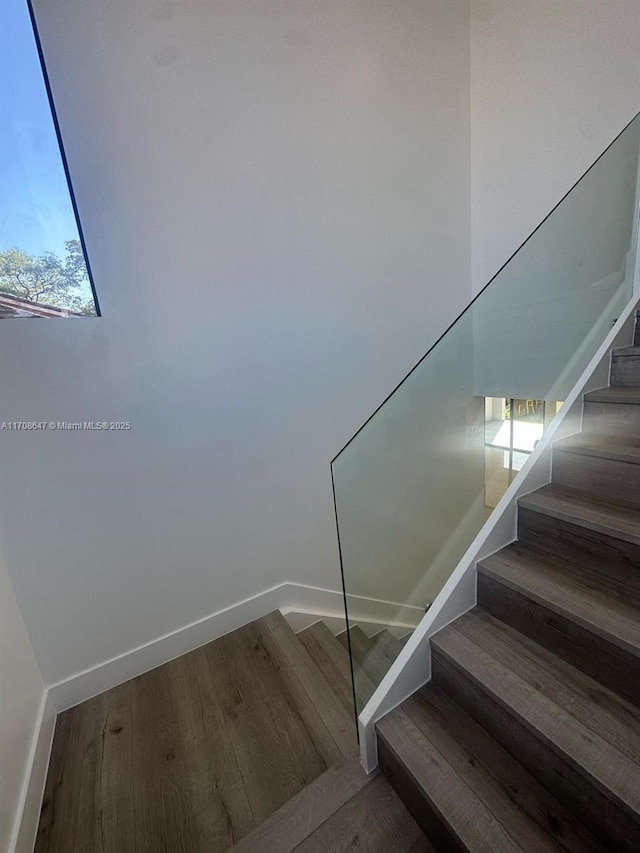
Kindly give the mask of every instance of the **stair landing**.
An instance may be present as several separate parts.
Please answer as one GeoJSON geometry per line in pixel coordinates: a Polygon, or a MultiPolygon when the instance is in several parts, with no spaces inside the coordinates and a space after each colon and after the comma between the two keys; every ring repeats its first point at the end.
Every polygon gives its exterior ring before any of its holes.
{"type": "Polygon", "coordinates": [[[219,851],[274,853],[339,850],[405,853],[432,849],[390,785],[381,774],[365,775],[358,762],[347,653],[321,622],[297,637],[277,611],[215,641],[64,712],[58,717],[35,853],[126,853],[143,850],[152,853],[215,853],[219,851]]]}

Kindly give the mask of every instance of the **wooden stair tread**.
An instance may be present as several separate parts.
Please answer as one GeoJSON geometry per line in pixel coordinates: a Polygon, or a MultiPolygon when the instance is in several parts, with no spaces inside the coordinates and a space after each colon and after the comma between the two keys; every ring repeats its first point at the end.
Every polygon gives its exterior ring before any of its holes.
{"type": "MultiPolygon", "coordinates": [[[[415,851],[433,853],[430,847],[423,843],[424,836],[387,780],[381,775],[375,775],[368,783],[294,849],[296,853],[367,853],[411,853],[415,851]]],[[[288,853],[289,848],[278,848],[278,853],[288,853]]],[[[263,853],[259,847],[254,849],[263,853]]]]}
{"type": "Polygon", "coordinates": [[[593,496],[585,492],[556,485],[552,483],[518,499],[519,507],[537,512],[602,534],[620,539],[635,545],[640,545],[640,511],[637,506],[593,496]]]}
{"type": "Polygon", "coordinates": [[[591,402],[635,405],[640,403],[640,387],[616,387],[618,386],[599,389],[586,393],[583,397],[584,402],[591,402]]]}
{"type": "MultiPolygon", "coordinates": [[[[303,642],[314,661],[323,673],[350,712],[353,713],[353,692],[350,663],[347,651],[339,640],[331,632],[326,623],[319,621],[301,632],[296,636],[303,642]]],[[[360,708],[364,706],[372,696],[376,686],[361,668],[356,674],[356,689],[360,708]]]]}
{"type": "Polygon", "coordinates": [[[426,821],[423,827],[437,848],[476,851],[537,851],[601,851],[605,850],[578,821],[502,747],[457,704],[434,684],[429,684],[377,723],[383,765],[393,775],[399,763],[404,779],[397,779],[399,787],[411,787],[405,799],[413,801],[417,818],[426,821]],[[553,831],[563,842],[562,847],[552,835],[553,831]],[[424,813],[427,809],[433,813],[435,821],[424,813]]]}
{"type": "Polygon", "coordinates": [[[350,683],[351,677],[348,655],[343,645],[331,631],[325,622],[320,620],[297,634],[297,637],[306,644],[309,638],[313,637],[316,643],[322,647],[343,679],[350,683]]]}
{"type": "Polygon", "coordinates": [[[407,767],[423,795],[450,826],[452,833],[466,849],[477,850],[480,837],[485,840],[485,828],[492,836],[486,850],[543,851],[547,850],[604,851],[604,847],[521,764],[440,688],[431,682],[377,724],[386,744],[407,767]],[[416,738],[421,747],[426,746],[429,758],[437,763],[437,772],[417,754],[416,738]],[[451,821],[450,805],[454,805],[456,822],[451,821]]]}
{"type": "Polygon", "coordinates": [[[577,565],[558,559],[541,556],[516,543],[479,562],[478,570],[512,589],[516,590],[552,611],[563,615],[590,631],[635,655],[640,656],[640,607],[634,605],[629,599],[623,600],[607,591],[592,574],[582,571],[577,565]]]}
{"type": "Polygon", "coordinates": [[[351,757],[356,753],[355,728],[353,717],[337,698],[330,685],[279,611],[275,611],[253,623],[259,628],[267,650],[293,695],[303,715],[315,720],[319,717],[329,731],[342,757],[351,757]]]}
{"type": "Polygon", "coordinates": [[[350,634],[351,638],[355,638],[363,647],[367,646],[371,640],[360,627],[359,625],[353,625],[347,630],[343,631],[336,635],[336,638],[347,652],[349,647],[348,642],[348,634],[350,634]]]}
{"type": "Polygon", "coordinates": [[[408,853],[438,853],[428,840],[423,834],[407,852],[408,853]]]}
{"type": "Polygon", "coordinates": [[[460,632],[491,655],[502,665],[512,667],[519,677],[535,687],[543,696],[554,703],[640,766],[640,708],[600,684],[576,667],[492,615],[478,608],[460,622],[460,632]]]}
{"type": "Polygon", "coordinates": [[[640,464],[640,445],[631,439],[618,436],[610,436],[586,433],[582,433],[554,442],[553,449],[557,450],[636,464],[640,464]]]}
{"type": "Polygon", "coordinates": [[[354,713],[354,702],[348,655],[342,646],[334,637],[324,623],[319,622],[305,629],[297,634],[298,639],[305,647],[310,656],[345,709],[349,712],[354,713]],[[327,648],[329,641],[318,627],[323,624],[331,641],[337,648],[343,660],[336,660],[336,656],[330,654],[327,648]]]}
{"type": "MultiPolygon", "coordinates": [[[[395,659],[390,655],[385,645],[379,640],[375,642],[374,638],[369,638],[357,624],[349,629],[352,656],[354,660],[354,674],[359,696],[362,691],[359,685],[362,673],[365,685],[370,682],[377,688],[395,659]]],[[[338,637],[346,648],[346,638],[338,637]]]]}
{"type": "Polygon", "coordinates": [[[283,853],[283,851],[292,851],[365,786],[371,780],[356,760],[333,766],[306,787],[231,848],[229,853],[254,853],[258,850],[262,853],[283,853]]]}
{"type": "Polygon", "coordinates": [[[395,637],[388,629],[383,629],[371,638],[374,646],[381,654],[385,659],[390,667],[402,650],[403,646],[400,640],[395,637]]]}
{"type": "Polygon", "coordinates": [[[637,819],[640,814],[640,765],[626,753],[640,754],[638,712],[631,705],[541,647],[492,617],[474,610],[440,631],[431,640],[433,648],[454,666],[463,670],[467,678],[501,705],[509,709],[510,714],[547,743],[584,778],[601,790],[625,812],[637,819]],[[607,731],[606,724],[613,724],[613,729],[607,731]]]}
{"type": "Polygon", "coordinates": [[[623,357],[640,357],[640,346],[629,346],[616,348],[611,351],[612,358],[623,357]]]}

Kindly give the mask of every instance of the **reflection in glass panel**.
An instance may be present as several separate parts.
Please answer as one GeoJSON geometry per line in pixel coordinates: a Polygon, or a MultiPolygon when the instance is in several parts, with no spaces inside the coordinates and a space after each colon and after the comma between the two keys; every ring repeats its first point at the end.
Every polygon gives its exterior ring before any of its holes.
{"type": "Polygon", "coordinates": [[[520,471],[543,434],[546,427],[561,408],[563,402],[526,399],[487,397],[485,401],[485,507],[491,509],[495,507],[518,471],[520,471]]]}
{"type": "Polygon", "coordinates": [[[0,195],[0,318],[27,317],[95,316],[97,311],[46,89],[26,0],[0,0],[0,195]]]}

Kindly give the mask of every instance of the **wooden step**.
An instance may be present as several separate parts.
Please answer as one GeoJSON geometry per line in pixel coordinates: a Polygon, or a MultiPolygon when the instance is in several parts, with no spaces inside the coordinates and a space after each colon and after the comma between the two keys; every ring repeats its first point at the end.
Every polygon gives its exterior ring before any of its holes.
{"type": "Polygon", "coordinates": [[[640,404],[640,386],[636,387],[626,387],[620,388],[612,386],[594,390],[585,394],[583,398],[585,402],[596,402],[623,405],[636,405],[640,404]]]}
{"type": "Polygon", "coordinates": [[[640,504],[640,445],[617,437],[583,434],[553,443],[552,479],[554,484],[577,489],[615,500],[624,495],[625,502],[640,504]]]}
{"type": "Polygon", "coordinates": [[[629,571],[632,584],[640,575],[640,512],[637,506],[591,496],[583,492],[551,484],[518,499],[518,540],[534,550],[560,557],[594,571],[602,571],[604,564],[617,572],[629,571]]]}
{"type": "Polygon", "coordinates": [[[626,437],[579,433],[560,440],[553,443],[553,449],[559,449],[564,452],[571,452],[581,455],[591,456],[640,465],[640,434],[637,441],[626,437]]]}
{"type": "Polygon", "coordinates": [[[368,784],[372,777],[368,777],[355,759],[349,762],[331,767],[231,848],[229,853],[282,853],[292,851],[364,787],[368,784]]]}
{"type": "Polygon", "coordinates": [[[516,543],[485,559],[478,564],[478,604],[493,615],[540,643],[606,686],[640,705],[640,600],[623,596],[615,583],[584,572],[580,567],[557,558],[545,557],[516,543]]]}
{"type": "Polygon", "coordinates": [[[379,653],[382,659],[384,659],[386,667],[386,672],[395,661],[404,647],[400,640],[393,635],[388,629],[383,629],[371,638],[374,646],[379,653]]]}
{"type": "Polygon", "coordinates": [[[431,638],[433,680],[472,716],[595,834],[612,849],[631,852],[640,849],[640,714],[638,709],[547,650],[483,611],[476,610],[460,618],[431,638]]]}
{"type": "Polygon", "coordinates": [[[634,346],[615,349],[611,352],[610,385],[615,387],[634,386],[640,386],[640,347],[634,346]]]}
{"type": "Polygon", "coordinates": [[[625,436],[632,438],[640,436],[640,387],[609,387],[590,392],[584,395],[582,426],[583,432],[625,436]]]}
{"type": "Polygon", "coordinates": [[[57,723],[36,849],[38,853],[109,850],[188,851],[192,853],[228,849],[337,764],[358,759],[354,717],[339,702],[325,678],[279,613],[273,613],[63,712],[57,723]]]}
{"type": "MultiPolygon", "coordinates": [[[[385,645],[367,636],[358,625],[356,625],[349,629],[351,650],[354,660],[354,673],[357,683],[360,670],[364,673],[368,680],[377,687],[385,676],[395,657],[390,655],[385,645]]],[[[346,638],[338,634],[338,637],[346,647],[346,638]]]]}
{"type": "MultiPolygon", "coordinates": [[[[297,853],[434,853],[416,822],[412,819],[398,796],[384,776],[378,775],[294,849],[297,853]]],[[[277,848],[279,853],[287,853],[289,848],[277,848]]],[[[255,851],[262,853],[262,848],[256,846],[255,851]]]]}
{"type": "Polygon", "coordinates": [[[636,356],[640,357],[640,346],[636,345],[630,345],[632,346],[627,346],[615,348],[611,351],[611,357],[614,358],[624,356],[636,356]]]}
{"type": "Polygon", "coordinates": [[[451,698],[434,684],[430,683],[377,723],[380,765],[435,848],[440,851],[536,851],[602,851],[606,849],[519,763],[451,698]]]}
{"type": "Polygon", "coordinates": [[[348,655],[344,648],[327,627],[325,623],[320,621],[301,631],[297,635],[318,668],[322,673],[335,694],[347,711],[355,712],[354,699],[348,655]]]}
{"type": "MultiPolygon", "coordinates": [[[[319,716],[330,732],[343,757],[350,758],[357,752],[357,740],[355,722],[352,715],[337,698],[330,685],[279,611],[275,611],[254,623],[259,629],[260,637],[269,656],[279,669],[282,678],[291,691],[303,717],[315,721],[319,716]]],[[[337,763],[334,759],[330,764],[337,763]]]]}
{"type": "MultiPolygon", "coordinates": [[[[312,658],[345,706],[352,714],[354,710],[353,690],[350,665],[347,651],[322,620],[300,632],[297,637],[304,644],[312,658]]],[[[356,684],[360,709],[364,706],[374,692],[376,685],[369,679],[364,671],[357,671],[356,684]]]]}
{"type": "Polygon", "coordinates": [[[349,629],[341,632],[335,637],[347,652],[349,651],[349,644],[353,645],[356,644],[363,649],[370,649],[372,644],[371,639],[362,629],[359,625],[352,625],[349,629]]]}

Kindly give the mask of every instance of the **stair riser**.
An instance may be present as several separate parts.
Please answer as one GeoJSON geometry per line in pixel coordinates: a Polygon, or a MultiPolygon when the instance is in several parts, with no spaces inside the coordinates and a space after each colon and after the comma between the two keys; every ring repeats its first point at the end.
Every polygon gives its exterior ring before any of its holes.
{"type": "Polygon", "coordinates": [[[636,387],[640,386],[640,357],[636,356],[612,356],[611,362],[610,381],[610,386],[621,387],[636,387]]]}
{"type": "Polygon", "coordinates": [[[636,599],[640,598],[640,547],[612,536],[605,535],[519,506],[518,513],[518,538],[519,542],[535,551],[575,563],[596,574],[606,574],[610,569],[615,578],[624,577],[630,592],[636,599]]]}
{"type": "Polygon", "coordinates": [[[495,616],[548,649],[631,702],[640,704],[640,658],[582,627],[566,617],[553,611],[486,575],[480,570],[478,574],[478,604],[495,616]]]}
{"type": "Polygon", "coordinates": [[[631,853],[640,849],[640,816],[635,820],[624,810],[602,792],[591,780],[580,773],[568,759],[551,748],[543,736],[529,729],[517,715],[498,701],[490,692],[476,683],[470,674],[440,653],[436,641],[432,641],[432,662],[433,680],[467,711],[491,735],[532,773],[588,827],[614,849],[631,853]]]}
{"type": "Polygon", "coordinates": [[[599,496],[616,499],[623,497],[625,501],[640,504],[640,465],[632,463],[554,449],[553,454],[552,480],[554,484],[575,488],[599,496]]]}
{"type": "Polygon", "coordinates": [[[422,791],[419,785],[394,752],[383,736],[379,732],[378,737],[378,751],[379,767],[391,784],[409,812],[439,853],[467,853],[467,847],[463,846],[451,830],[445,819],[439,814],[422,791]]]}
{"type": "Polygon", "coordinates": [[[591,402],[585,400],[583,408],[582,430],[587,433],[636,438],[640,437],[640,406],[631,404],[591,402]]]}

